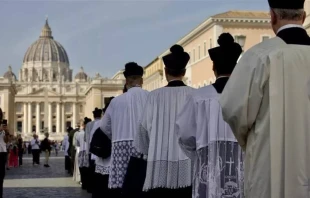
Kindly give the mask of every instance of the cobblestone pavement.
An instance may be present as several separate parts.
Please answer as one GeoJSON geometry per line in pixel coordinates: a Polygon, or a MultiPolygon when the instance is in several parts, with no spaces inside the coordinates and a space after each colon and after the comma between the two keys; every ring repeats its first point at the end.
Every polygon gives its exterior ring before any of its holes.
{"type": "Polygon", "coordinates": [[[8,171],[6,171],[6,175],[4,183],[4,198],[90,198],[91,196],[80,188],[80,185],[73,181],[71,177],[65,172],[64,167],[64,157],[51,157],[50,162],[50,168],[43,167],[44,158],[41,158],[41,165],[33,166],[31,156],[26,155],[24,159],[24,163],[22,167],[16,168],[12,168],[8,171]]]}

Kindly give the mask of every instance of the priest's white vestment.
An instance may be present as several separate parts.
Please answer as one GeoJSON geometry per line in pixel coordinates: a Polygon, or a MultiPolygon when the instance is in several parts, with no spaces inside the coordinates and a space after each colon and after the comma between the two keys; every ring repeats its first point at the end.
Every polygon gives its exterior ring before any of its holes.
{"type": "Polygon", "coordinates": [[[101,129],[112,141],[111,165],[109,179],[109,188],[114,189],[121,189],[123,185],[129,162],[130,158],[136,151],[133,147],[133,142],[136,134],[138,130],[139,119],[143,111],[149,91],[144,90],[140,87],[132,87],[125,93],[113,99],[110,104],[101,122],[100,127],[101,129]]]}
{"type": "Polygon", "coordinates": [[[144,187],[144,191],[148,191],[152,189],[164,188],[171,189],[176,189],[190,187],[192,183],[192,162],[184,153],[180,148],[175,130],[175,123],[178,112],[182,109],[185,103],[186,97],[189,94],[195,89],[185,86],[179,87],[164,87],[150,92],[144,110],[139,130],[135,140],[134,145],[137,148],[138,152],[148,155],[147,164],[147,172],[144,187]]]}
{"type": "Polygon", "coordinates": [[[193,198],[233,197],[239,198],[243,198],[243,153],[241,148],[238,144],[228,124],[223,120],[221,108],[218,100],[220,96],[212,84],[194,91],[188,98],[183,109],[179,114],[176,123],[176,130],[179,137],[179,143],[184,152],[195,162],[193,188],[193,198]]]}
{"type": "Polygon", "coordinates": [[[222,108],[224,118],[230,125],[239,143],[246,150],[245,169],[245,196],[248,198],[304,198],[310,196],[310,148],[309,144],[310,140],[310,47],[299,45],[288,45],[281,39],[277,37],[260,44],[254,47],[245,53],[236,67],[222,94],[220,101],[222,108]]]}
{"type": "MultiPolygon", "coordinates": [[[[84,157],[85,159],[89,159],[90,152],[89,152],[91,140],[92,140],[92,135],[94,134],[91,134],[93,128],[96,122],[97,122],[101,119],[98,119],[98,118],[86,124],[85,128],[85,132],[84,139],[86,143],[85,148],[84,157]]],[[[86,160],[84,163],[84,167],[87,167],[91,166],[89,164],[89,160],[86,160]]]]}

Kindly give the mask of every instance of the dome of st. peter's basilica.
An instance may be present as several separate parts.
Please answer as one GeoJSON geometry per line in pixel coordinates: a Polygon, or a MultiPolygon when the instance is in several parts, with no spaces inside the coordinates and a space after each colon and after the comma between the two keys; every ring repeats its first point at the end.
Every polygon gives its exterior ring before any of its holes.
{"type": "Polygon", "coordinates": [[[68,55],[65,49],[59,42],[55,41],[47,18],[38,39],[28,48],[24,56],[21,67],[18,71],[18,78],[14,73],[10,65],[5,73],[3,71],[3,77],[0,77],[0,106],[7,121],[9,130],[16,134],[21,134],[24,140],[30,141],[34,132],[42,138],[44,137],[44,132],[50,133],[50,139],[62,141],[68,126],[76,127],[85,116],[92,117],[92,110],[96,107],[104,107],[108,98],[122,94],[123,85],[125,83],[123,79],[103,78],[99,73],[93,78],[86,74],[83,67],[73,75],[73,71],[70,67],[68,55]]]}
{"type": "Polygon", "coordinates": [[[69,65],[69,60],[66,52],[63,46],[58,42],[53,39],[51,28],[50,28],[47,19],[46,22],[43,28],[40,36],[38,40],[33,43],[28,49],[24,57],[23,62],[33,62],[38,61],[59,62],[68,63],[69,65]]]}

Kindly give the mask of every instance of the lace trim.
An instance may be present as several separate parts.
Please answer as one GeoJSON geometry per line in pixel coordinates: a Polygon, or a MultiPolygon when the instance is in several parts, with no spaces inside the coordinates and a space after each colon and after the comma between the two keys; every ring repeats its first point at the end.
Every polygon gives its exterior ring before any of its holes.
{"type": "Polygon", "coordinates": [[[86,151],[81,151],[80,153],[79,151],[78,160],[79,167],[89,167],[89,156],[86,151]]]}
{"type": "Polygon", "coordinates": [[[112,144],[112,157],[110,174],[109,179],[109,188],[113,189],[118,188],[122,188],[124,180],[127,170],[130,158],[133,155],[139,155],[135,149],[133,147],[133,141],[119,141],[121,142],[116,142],[112,144]]]}
{"type": "Polygon", "coordinates": [[[192,164],[191,160],[187,159],[189,160],[175,161],[177,162],[167,161],[148,161],[147,169],[146,178],[144,186],[144,191],[147,191],[151,189],[160,188],[167,188],[172,189],[183,188],[191,186],[192,182],[192,164]]]}
{"type": "Polygon", "coordinates": [[[243,153],[240,147],[237,142],[223,141],[218,141],[209,144],[209,146],[201,148],[197,152],[197,157],[195,161],[195,170],[193,186],[193,198],[201,198],[224,197],[229,197],[244,198],[244,172],[243,157],[243,153]]]}
{"type": "Polygon", "coordinates": [[[95,172],[100,174],[103,175],[109,175],[110,173],[110,166],[108,167],[103,166],[99,165],[96,165],[95,172]]]}

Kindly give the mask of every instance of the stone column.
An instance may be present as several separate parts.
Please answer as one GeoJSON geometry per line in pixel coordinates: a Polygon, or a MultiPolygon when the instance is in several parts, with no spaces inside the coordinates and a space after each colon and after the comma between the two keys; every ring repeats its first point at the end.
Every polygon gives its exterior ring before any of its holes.
{"type": "Polygon", "coordinates": [[[28,121],[28,125],[27,123],[28,127],[28,131],[27,132],[31,134],[32,132],[32,104],[30,101],[28,104],[28,117],[27,115],[28,121]]]}
{"type": "Polygon", "coordinates": [[[72,128],[75,128],[76,126],[76,117],[77,113],[76,104],[77,103],[73,102],[72,110],[73,114],[72,124],[72,128]]]}
{"type": "Polygon", "coordinates": [[[39,134],[40,134],[41,126],[40,111],[40,102],[36,103],[36,133],[39,134]]]}
{"type": "Polygon", "coordinates": [[[24,108],[23,113],[23,131],[22,132],[24,135],[27,134],[28,129],[27,126],[28,122],[27,124],[28,121],[27,116],[28,118],[27,107],[27,103],[23,103],[23,110],[24,108]]]}
{"type": "Polygon", "coordinates": [[[65,133],[66,131],[66,122],[65,107],[65,103],[62,103],[61,108],[61,115],[62,123],[61,121],[62,129],[62,133],[65,133]]]}
{"type": "Polygon", "coordinates": [[[48,106],[48,132],[52,132],[53,129],[52,124],[52,117],[53,119],[52,114],[52,103],[49,103],[48,106]]]}
{"type": "Polygon", "coordinates": [[[56,126],[56,131],[58,135],[61,131],[61,121],[60,106],[61,105],[58,101],[57,103],[56,112],[56,121],[57,119],[56,126]]]}

